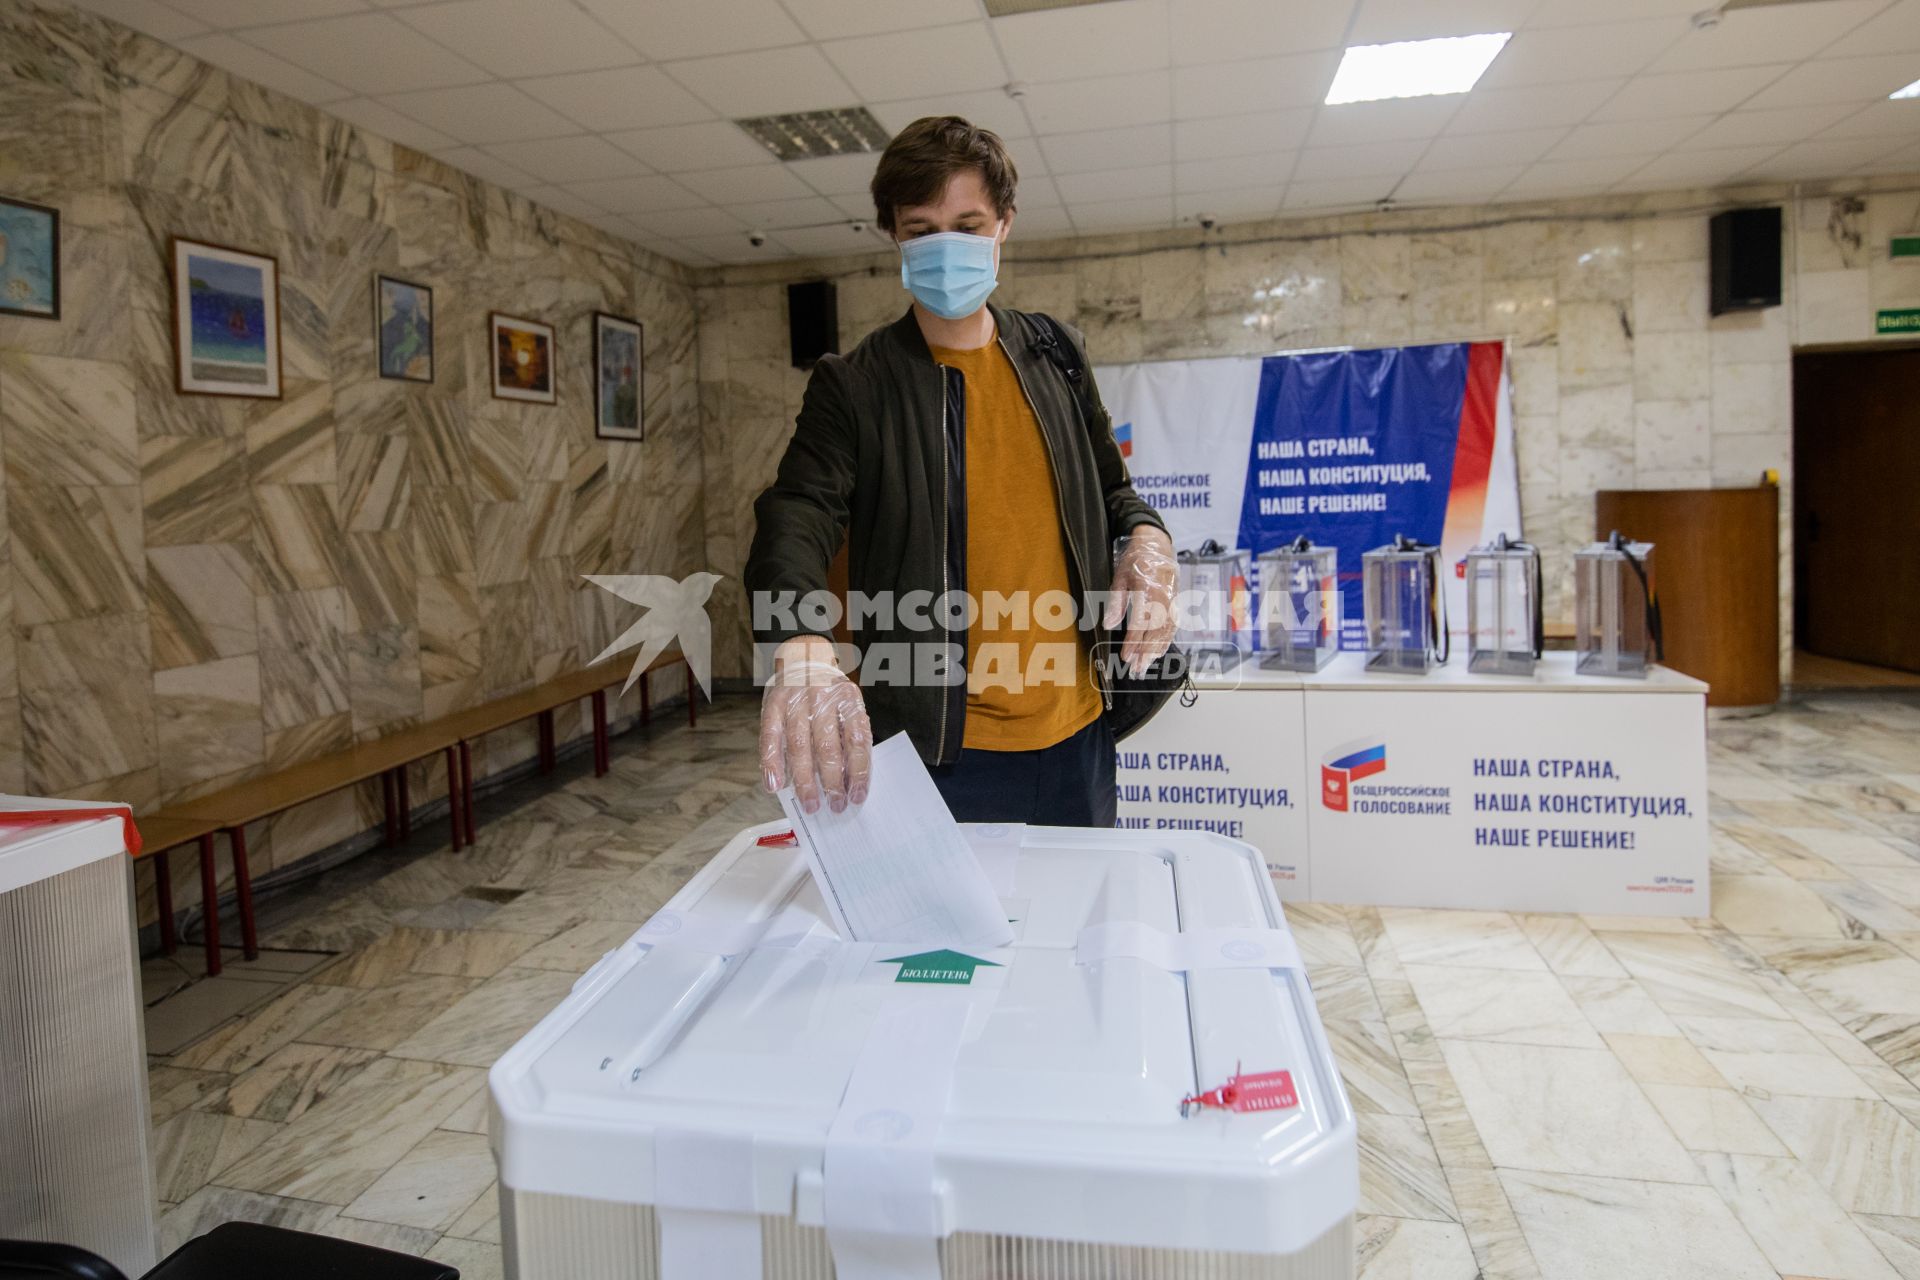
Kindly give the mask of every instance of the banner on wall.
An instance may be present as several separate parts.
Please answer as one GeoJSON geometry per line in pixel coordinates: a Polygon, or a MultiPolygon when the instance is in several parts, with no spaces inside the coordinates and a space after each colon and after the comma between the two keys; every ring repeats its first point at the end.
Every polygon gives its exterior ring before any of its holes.
{"type": "Polygon", "coordinates": [[[1138,493],[1161,513],[1178,549],[1196,548],[1209,539],[1258,554],[1305,534],[1316,544],[1338,547],[1345,647],[1362,645],[1361,555],[1401,534],[1443,548],[1452,629],[1465,628],[1464,553],[1499,532],[1521,537],[1510,387],[1502,342],[1476,342],[1113,365],[1095,371],[1138,493]]]}

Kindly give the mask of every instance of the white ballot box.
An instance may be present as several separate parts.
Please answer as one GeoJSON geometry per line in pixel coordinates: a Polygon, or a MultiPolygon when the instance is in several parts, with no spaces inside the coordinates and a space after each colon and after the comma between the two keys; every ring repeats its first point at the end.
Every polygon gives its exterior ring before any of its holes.
{"type": "Polygon", "coordinates": [[[742,831],[637,934],[585,973],[569,997],[494,1065],[490,1080],[507,1275],[524,1280],[1068,1280],[1330,1280],[1351,1277],[1358,1185],[1355,1122],[1266,866],[1251,846],[1206,833],[963,826],[1012,923],[1012,945],[978,950],[840,941],[804,860],[777,823],[742,831]]]}
{"type": "Polygon", "coordinates": [[[84,1247],[136,1276],[155,1263],[155,1194],[150,1143],[148,1077],[133,903],[130,818],[121,806],[0,795],[0,1238],[44,1240],[84,1247]]]}

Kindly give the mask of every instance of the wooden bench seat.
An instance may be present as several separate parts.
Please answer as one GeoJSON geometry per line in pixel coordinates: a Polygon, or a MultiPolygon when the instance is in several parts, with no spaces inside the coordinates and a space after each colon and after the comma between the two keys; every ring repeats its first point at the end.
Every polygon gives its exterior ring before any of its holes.
{"type": "MultiPolygon", "coordinates": [[[[632,664],[618,661],[566,674],[519,692],[179,803],[137,820],[144,843],[143,857],[154,862],[162,950],[171,955],[176,948],[168,850],[193,841],[199,845],[208,974],[221,972],[214,833],[226,832],[233,866],[244,953],[249,960],[259,955],[245,832],[246,825],[379,776],[384,787],[386,841],[391,844],[412,834],[407,766],[438,753],[446,755],[451,845],[457,851],[473,841],[475,826],[470,743],[486,734],[528,719],[538,720],[540,771],[551,771],[555,760],[554,711],[583,697],[591,699],[593,760],[596,776],[609,768],[606,689],[626,682],[632,664]]],[[[649,675],[686,662],[677,650],[660,654],[640,677],[642,723],[650,721],[649,675]]],[[[691,668],[688,667],[688,724],[698,723],[691,668]]]]}

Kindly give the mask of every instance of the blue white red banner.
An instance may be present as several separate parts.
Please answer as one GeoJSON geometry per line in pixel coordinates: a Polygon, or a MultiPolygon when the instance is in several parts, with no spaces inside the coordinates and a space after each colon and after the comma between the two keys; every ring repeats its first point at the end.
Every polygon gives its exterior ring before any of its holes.
{"type": "MultiPolygon", "coordinates": [[[[1095,371],[1141,495],[1161,512],[1179,549],[1195,548],[1210,539],[1258,554],[1304,534],[1316,544],[1338,547],[1345,645],[1357,648],[1361,638],[1361,554],[1402,534],[1441,547],[1445,565],[1459,566],[1468,548],[1501,532],[1521,537],[1510,393],[1503,343],[1490,342],[1308,352],[1260,357],[1157,362],[1103,367],[1095,371]]],[[[1465,627],[1464,583],[1448,573],[1449,618],[1456,631],[1465,627]]]]}

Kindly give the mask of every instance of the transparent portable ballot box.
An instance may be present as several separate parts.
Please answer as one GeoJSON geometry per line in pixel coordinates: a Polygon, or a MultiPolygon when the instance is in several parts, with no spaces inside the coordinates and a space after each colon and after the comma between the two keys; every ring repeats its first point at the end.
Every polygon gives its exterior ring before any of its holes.
{"type": "Polygon", "coordinates": [[[1315,546],[1303,535],[1292,543],[1264,552],[1258,557],[1261,597],[1260,664],[1265,669],[1315,672],[1328,664],[1339,651],[1342,614],[1342,593],[1337,579],[1338,549],[1332,546],[1315,546]]]}
{"type": "Polygon", "coordinates": [[[1627,540],[1616,531],[1607,539],[1575,552],[1576,671],[1583,674],[1643,679],[1660,657],[1660,612],[1653,584],[1653,544],[1627,540]]]}
{"type": "Polygon", "coordinates": [[[1439,548],[1398,535],[1393,543],[1363,553],[1363,599],[1366,633],[1366,669],[1401,674],[1422,674],[1448,660],[1448,640],[1439,548]]]}
{"type": "Polygon", "coordinates": [[[1543,636],[1541,592],[1542,574],[1539,553],[1530,543],[1509,540],[1503,532],[1493,542],[1470,548],[1465,559],[1468,617],[1469,672],[1529,676],[1542,653],[1543,636]]]}
{"type": "Polygon", "coordinates": [[[972,956],[936,948],[842,942],[799,849],[781,843],[782,821],[737,834],[648,923],[599,961],[490,1072],[491,1144],[498,1162],[505,1273],[521,1280],[719,1280],[746,1275],[789,1280],[938,1274],[944,1280],[1352,1280],[1358,1186],[1356,1121],[1260,851],[1211,833],[962,825],[1015,923],[1013,945],[972,956]],[[897,1250],[876,1267],[860,1214],[893,1217],[897,1250]]]}
{"type": "Polygon", "coordinates": [[[1210,539],[1196,549],[1177,553],[1178,578],[1176,643],[1188,653],[1238,661],[1252,649],[1249,585],[1250,555],[1246,550],[1225,548],[1210,539]]]}

